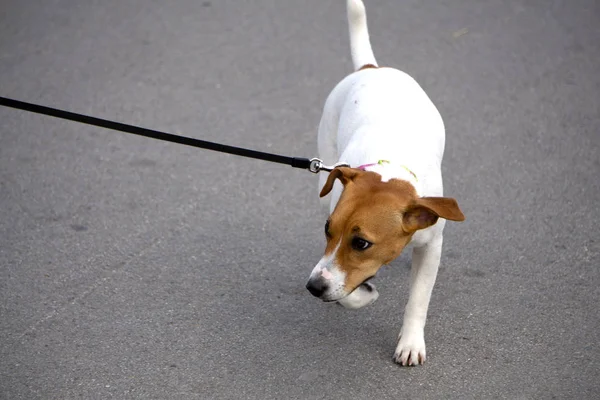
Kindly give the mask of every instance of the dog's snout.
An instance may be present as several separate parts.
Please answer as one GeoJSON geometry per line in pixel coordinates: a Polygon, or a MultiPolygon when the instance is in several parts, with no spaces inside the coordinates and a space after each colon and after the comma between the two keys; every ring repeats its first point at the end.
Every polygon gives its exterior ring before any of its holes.
{"type": "Polygon", "coordinates": [[[306,287],[312,295],[316,297],[320,297],[328,290],[329,286],[323,279],[316,278],[318,279],[311,279],[307,282],[306,287]]]}

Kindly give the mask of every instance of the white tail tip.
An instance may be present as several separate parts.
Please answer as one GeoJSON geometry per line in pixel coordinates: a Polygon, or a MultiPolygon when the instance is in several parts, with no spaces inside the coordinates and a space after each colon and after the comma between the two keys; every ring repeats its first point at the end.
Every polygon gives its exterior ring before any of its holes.
{"type": "Polygon", "coordinates": [[[378,66],[371,47],[367,25],[366,9],[362,0],[347,0],[347,13],[349,28],[351,52],[354,68],[357,70],[368,64],[378,66]]]}

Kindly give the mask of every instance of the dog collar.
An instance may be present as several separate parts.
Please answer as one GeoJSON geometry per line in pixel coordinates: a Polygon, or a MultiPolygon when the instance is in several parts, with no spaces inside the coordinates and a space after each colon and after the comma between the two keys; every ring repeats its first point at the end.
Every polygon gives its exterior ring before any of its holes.
{"type": "MultiPolygon", "coordinates": [[[[390,164],[390,161],[386,160],[379,160],[375,163],[365,164],[357,167],[357,169],[364,171],[368,170],[367,169],[367,168],[379,165],[390,164]]],[[[408,173],[412,175],[416,182],[418,182],[418,179],[415,173],[406,166],[404,165],[400,165],[401,168],[405,169],[408,173]]]]}
{"type": "Polygon", "coordinates": [[[388,164],[391,163],[387,160],[379,160],[375,163],[367,164],[362,165],[356,168],[364,171],[366,171],[366,168],[378,165],[388,164]]]}

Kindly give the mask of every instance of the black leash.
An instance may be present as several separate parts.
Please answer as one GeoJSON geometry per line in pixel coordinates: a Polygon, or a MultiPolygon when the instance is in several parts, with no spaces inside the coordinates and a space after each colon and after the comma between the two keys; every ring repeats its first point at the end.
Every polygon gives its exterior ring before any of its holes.
{"type": "Polygon", "coordinates": [[[7,98],[0,96],[0,105],[21,110],[100,127],[137,135],[214,151],[283,164],[289,165],[295,168],[306,169],[313,173],[317,173],[322,170],[330,171],[337,166],[342,166],[347,164],[337,164],[331,168],[323,165],[322,161],[316,158],[311,159],[305,158],[285,156],[236,147],[177,135],[130,125],[66,111],[7,98]]]}

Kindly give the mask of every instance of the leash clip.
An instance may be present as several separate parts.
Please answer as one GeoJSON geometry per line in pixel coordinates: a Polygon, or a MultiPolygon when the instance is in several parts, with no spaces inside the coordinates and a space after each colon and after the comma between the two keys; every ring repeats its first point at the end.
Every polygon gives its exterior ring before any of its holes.
{"type": "Polygon", "coordinates": [[[325,171],[329,172],[338,167],[350,167],[349,163],[339,162],[337,163],[332,166],[327,166],[323,164],[323,161],[317,158],[313,158],[310,160],[310,164],[308,170],[313,173],[317,174],[321,171],[325,171]]]}

